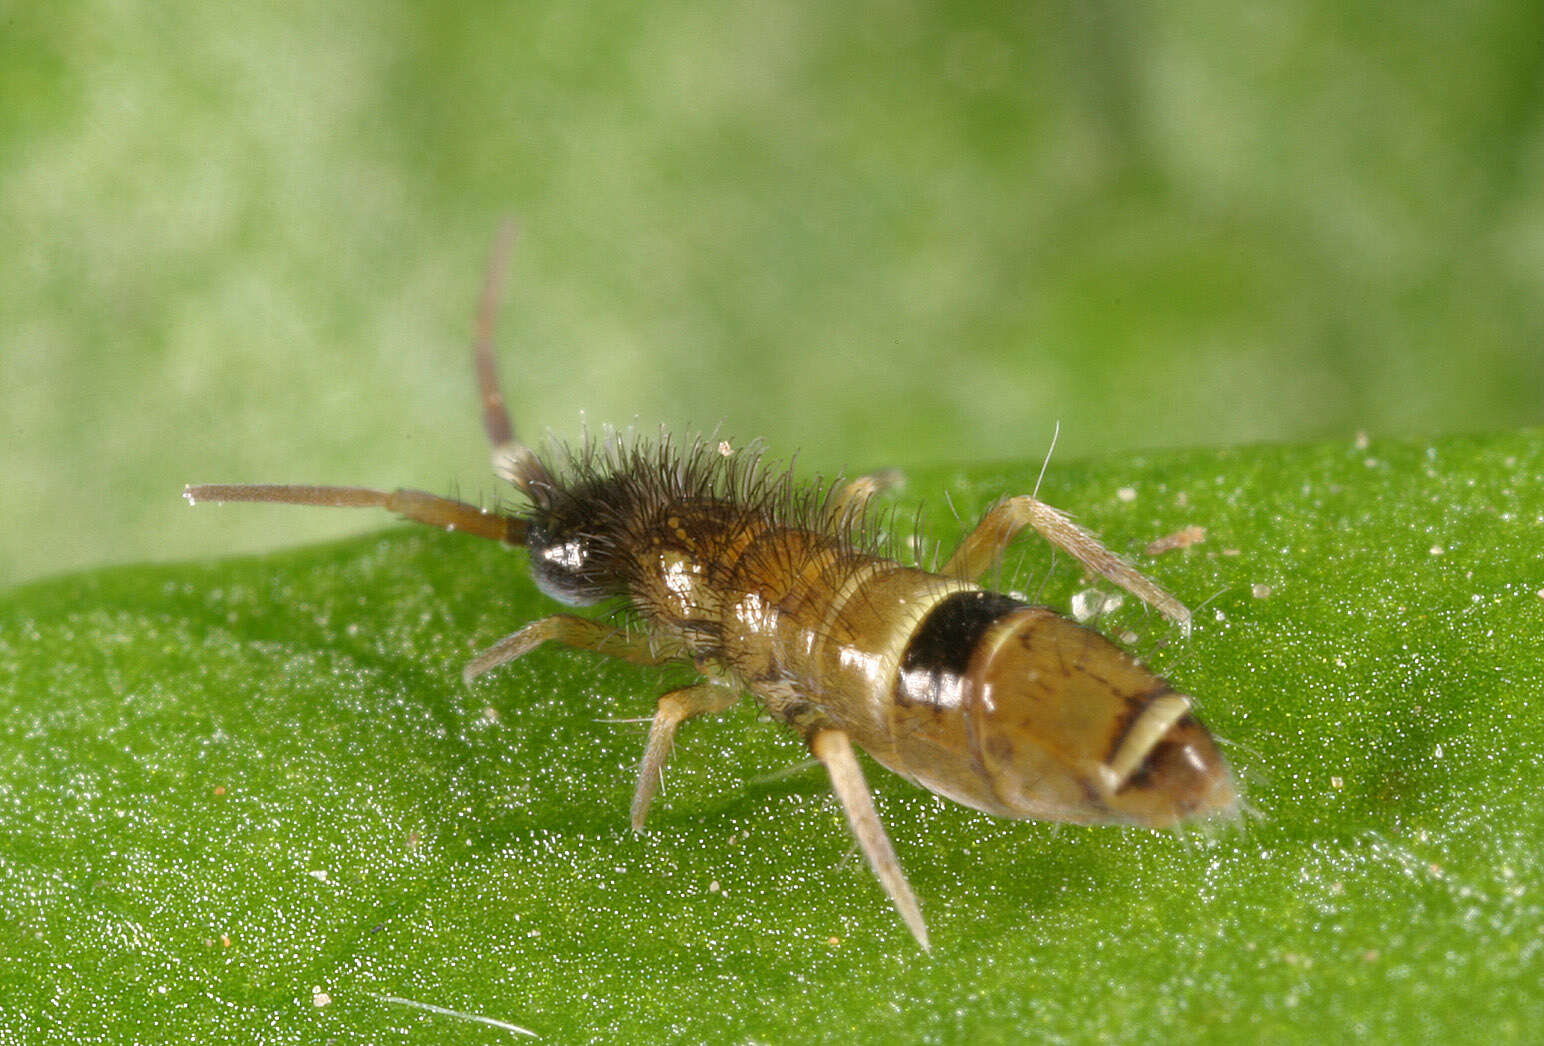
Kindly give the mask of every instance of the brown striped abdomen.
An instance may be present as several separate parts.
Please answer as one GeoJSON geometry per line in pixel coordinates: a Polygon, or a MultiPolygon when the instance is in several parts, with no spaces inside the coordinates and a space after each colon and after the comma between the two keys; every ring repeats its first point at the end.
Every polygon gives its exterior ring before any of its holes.
{"type": "MultiPolygon", "coordinates": [[[[1092,823],[1118,821],[1163,826],[1187,817],[1230,811],[1237,802],[1232,778],[1211,737],[1190,711],[1190,700],[1102,636],[1054,612],[963,582],[852,551],[820,532],[768,526],[741,517],[738,526],[718,533],[713,550],[676,548],[662,551],[649,593],[657,622],[671,626],[701,657],[720,664],[774,714],[796,725],[835,725],[882,764],[955,801],[1001,816],[1092,823]]],[[[677,537],[702,536],[687,512],[671,514],[677,537]]]]}

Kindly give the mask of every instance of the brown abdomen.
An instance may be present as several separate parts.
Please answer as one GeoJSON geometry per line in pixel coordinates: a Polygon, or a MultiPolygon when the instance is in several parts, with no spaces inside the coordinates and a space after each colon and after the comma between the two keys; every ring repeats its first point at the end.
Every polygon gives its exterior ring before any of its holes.
{"type": "Polygon", "coordinates": [[[1231,812],[1237,802],[1232,777],[1208,732],[1190,711],[1190,700],[1101,635],[1051,611],[993,593],[968,590],[939,601],[909,638],[893,684],[886,743],[870,751],[893,769],[956,801],[1002,816],[1078,822],[1124,822],[1162,826],[1192,816],[1231,812]]]}

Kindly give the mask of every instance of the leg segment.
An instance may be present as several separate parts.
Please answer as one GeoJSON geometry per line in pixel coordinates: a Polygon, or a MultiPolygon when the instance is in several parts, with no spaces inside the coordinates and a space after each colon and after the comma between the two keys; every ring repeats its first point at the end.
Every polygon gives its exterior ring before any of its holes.
{"type": "Polygon", "coordinates": [[[664,767],[669,757],[677,728],[687,718],[724,711],[737,702],[740,696],[738,690],[715,681],[705,681],[686,688],[670,691],[660,696],[640,769],[638,782],[631,808],[631,826],[635,832],[643,829],[648,812],[662,779],[664,767]]]}
{"type": "Polygon", "coordinates": [[[656,665],[679,659],[682,652],[652,643],[647,639],[608,624],[573,615],[559,614],[532,622],[479,653],[464,669],[463,679],[468,684],[487,671],[520,657],[543,643],[550,641],[644,665],[656,665]]]}
{"type": "Polygon", "coordinates": [[[1007,498],[992,508],[965,539],[941,570],[942,574],[974,580],[998,563],[1006,546],[1027,524],[1047,541],[1071,555],[1088,570],[1105,578],[1158,610],[1189,635],[1191,613],[1180,601],[1109,549],[1093,534],[1080,526],[1059,510],[1029,495],[1007,498]]]}
{"type": "Polygon", "coordinates": [[[395,512],[407,519],[451,531],[464,532],[514,545],[524,545],[528,525],[524,520],[486,511],[476,506],[414,490],[381,491],[367,488],[299,485],[236,484],[187,485],[183,496],[191,505],[201,501],[263,502],[331,507],[379,507],[395,512]]]}
{"type": "Polygon", "coordinates": [[[849,738],[842,731],[830,728],[816,728],[807,739],[813,753],[826,768],[853,833],[873,870],[906,925],[925,952],[930,950],[929,938],[920,909],[877,813],[849,738]]]}

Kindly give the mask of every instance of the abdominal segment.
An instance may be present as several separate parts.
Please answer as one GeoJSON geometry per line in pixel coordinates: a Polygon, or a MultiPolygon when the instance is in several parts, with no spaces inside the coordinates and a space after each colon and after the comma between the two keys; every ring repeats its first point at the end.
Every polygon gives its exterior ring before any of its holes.
{"type": "MultiPolygon", "coordinates": [[[[680,546],[660,552],[653,595],[656,621],[670,622],[703,659],[720,665],[778,717],[805,731],[826,726],[842,730],[880,763],[952,800],[1001,816],[1090,823],[1119,822],[1160,826],[1190,817],[1231,812],[1237,802],[1231,774],[1186,696],[1101,635],[1049,610],[949,578],[848,549],[828,534],[743,519],[707,560],[680,546]]],[[[673,512],[679,537],[690,534],[690,512],[673,512]]]]}

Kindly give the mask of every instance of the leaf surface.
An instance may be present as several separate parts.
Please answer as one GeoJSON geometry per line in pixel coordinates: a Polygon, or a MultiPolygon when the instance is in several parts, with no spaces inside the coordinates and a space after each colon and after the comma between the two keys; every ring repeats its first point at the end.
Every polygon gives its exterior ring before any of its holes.
{"type": "MultiPolygon", "coordinates": [[[[628,800],[654,693],[686,676],[545,648],[465,689],[458,672],[473,651],[554,608],[526,579],[523,552],[414,528],[254,559],[100,571],[27,585],[0,600],[0,1041],[410,1042],[522,1040],[504,1021],[552,1041],[1022,1041],[1409,1038],[1523,1040],[1544,1021],[1540,856],[1544,851],[1540,636],[1544,631],[1540,432],[1417,444],[1320,445],[1199,451],[1053,466],[1041,494],[1090,525],[1201,612],[1187,641],[1131,601],[1103,622],[1196,698],[1237,766],[1253,816],[1232,830],[1181,834],[1002,821],[950,804],[866,763],[879,807],[931,924],[933,955],[917,951],[852,846],[827,785],[795,739],[750,707],[688,725],[646,834],[627,830],[628,800]],[[1146,559],[1147,542],[1193,524],[1207,529],[1204,544],[1146,559]]],[[[935,506],[925,533],[945,544],[960,536],[943,496],[969,521],[1000,494],[1032,487],[1039,463],[913,474],[907,498],[935,506]]],[[[1084,584],[1062,558],[1023,541],[1004,582],[1060,607],[1084,584]]],[[[204,509],[211,528],[232,512],[306,512],[237,505],[204,509]]]]}

